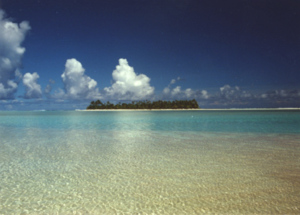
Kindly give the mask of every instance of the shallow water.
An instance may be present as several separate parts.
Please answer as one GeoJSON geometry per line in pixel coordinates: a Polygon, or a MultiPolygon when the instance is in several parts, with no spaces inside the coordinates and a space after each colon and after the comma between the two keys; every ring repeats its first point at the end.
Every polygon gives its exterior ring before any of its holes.
{"type": "Polygon", "coordinates": [[[225,214],[300,214],[300,111],[294,111],[199,112],[191,111],[183,112],[0,112],[0,214],[153,214],[193,214],[210,213],[225,214]]]}

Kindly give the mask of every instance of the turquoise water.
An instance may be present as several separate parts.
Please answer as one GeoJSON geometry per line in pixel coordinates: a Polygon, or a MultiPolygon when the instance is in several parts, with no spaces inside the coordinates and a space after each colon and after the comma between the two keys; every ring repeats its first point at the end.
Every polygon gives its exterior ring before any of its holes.
{"type": "Polygon", "coordinates": [[[300,188],[300,111],[284,111],[124,111],[94,112],[72,111],[17,112],[0,112],[0,214],[185,214],[213,213],[248,214],[285,213],[300,214],[300,188]]]}
{"type": "Polygon", "coordinates": [[[300,133],[300,111],[196,111],[147,111],[127,112],[129,111],[119,112],[112,111],[104,112],[80,112],[76,111],[46,112],[0,112],[1,121],[0,126],[7,128],[11,127],[20,129],[29,128],[52,129],[84,129],[115,130],[140,130],[163,131],[184,131],[199,132],[203,131],[208,132],[232,132],[277,133],[300,133]]]}

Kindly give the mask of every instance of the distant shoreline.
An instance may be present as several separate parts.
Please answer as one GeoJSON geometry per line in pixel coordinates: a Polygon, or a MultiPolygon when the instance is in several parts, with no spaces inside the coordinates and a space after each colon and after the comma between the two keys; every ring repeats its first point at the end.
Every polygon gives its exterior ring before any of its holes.
{"type": "Polygon", "coordinates": [[[84,110],[77,110],[80,111],[198,111],[203,109],[86,109],[84,110]]]}
{"type": "Polygon", "coordinates": [[[91,109],[75,110],[78,111],[257,111],[255,110],[260,111],[266,110],[264,111],[277,110],[300,110],[300,108],[239,108],[221,109],[208,109],[203,108],[199,109],[91,109]]]}

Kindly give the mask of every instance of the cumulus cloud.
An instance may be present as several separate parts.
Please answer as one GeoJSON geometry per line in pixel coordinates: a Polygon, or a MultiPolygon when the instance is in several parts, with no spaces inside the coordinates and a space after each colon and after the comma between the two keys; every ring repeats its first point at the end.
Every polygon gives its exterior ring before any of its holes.
{"type": "Polygon", "coordinates": [[[31,73],[33,74],[27,73],[23,76],[23,83],[25,87],[25,94],[24,98],[28,99],[37,98],[41,98],[42,96],[42,92],[41,87],[37,82],[38,77],[39,79],[39,75],[36,73],[31,73]]]}
{"type": "Polygon", "coordinates": [[[225,85],[219,88],[219,92],[215,94],[210,96],[206,105],[210,107],[254,107],[252,108],[261,107],[292,107],[299,106],[300,90],[275,90],[269,91],[262,93],[255,93],[242,90],[242,88],[237,86],[233,87],[229,85],[225,85]]]}
{"type": "Polygon", "coordinates": [[[260,95],[259,98],[273,100],[278,100],[278,99],[282,100],[295,99],[299,99],[300,97],[300,90],[292,89],[294,90],[276,90],[268,91],[260,95]]]}
{"type": "MultiPolygon", "coordinates": [[[[99,98],[101,97],[98,88],[96,88],[97,84],[95,80],[84,74],[85,70],[80,62],[73,58],[67,60],[65,65],[65,69],[61,77],[64,84],[64,90],[60,89],[54,93],[51,97],[53,98],[60,99],[92,99],[99,98]]],[[[50,92],[51,88],[51,82],[50,85],[45,89],[50,92]]]]}
{"type": "Polygon", "coordinates": [[[170,92],[171,91],[169,87],[167,87],[163,89],[163,93],[164,95],[168,95],[170,92]]]}
{"type": "Polygon", "coordinates": [[[44,91],[47,97],[48,96],[49,96],[52,89],[52,85],[55,84],[55,81],[51,79],[50,78],[49,83],[46,87],[44,91]]]}
{"type": "Polygon", "coordinates": [[[232,87],[229,85],[225,85],[222,87],[220,87],[220,92],[221,98],[229,100],[232,100],[240,98],[249,98],[254,96],[246,91],[242,91],[239,86],[232,87]]]}
{"type": "Polygon", "coordinates": [[[168,89],[170,90],[171,86],[175,84],[177,82],[181,80],[183,80],[179,77],[175,78],[177,79],[172,79],[169,84],[165,89],[167,90],[166,92],[168,92],[168,89]]]}
{"type": "Polygon", "coordinates": [[[176,79],[172,79],[170,83],[171,84],[175,84],[176,83],[176,79]]]}
{"type": "Polygon", "coordinates": [[[111,87],[104,88],[107,97],[116,99],[121,100],[137,100],[150,98],[154,92],[154,87],[150,86],[150,78],[143,74],[137,75],[132,67],[128,63],[126,59],[121,58],[119,61],[119,65],[117,65],[115,70],[113,71],[112,75],[114,82],[111,87]]]}
{"type": "Polygon", "coordinates": [[[175,88],[170,87],[174,81],[172,81],[176,79],[172,79],[168,87],[164,88],[163,93],[163,99],[196,99],[200,106],[213,107],[222,107],[233,106],[233,107],[237,106],[239,107],[244,105],[246,106],[250,104],[251,102],[258,101],[258,96],[241,89],[239,86],[232,87],[229,85],[225,85],[219,88],[219,91],[214,92],[209,94],[207,90],[191,89],[192,88],[183,89],[179,86],[173,87],[175,88]]]}
{"type": "Polygon", "coordinates": [[[172,85],[173,85],[178,81],[183,80],[179,77],[175,78],[177,79],[172,79],[169,84],[168,86],[163,89],[163,98],[166,99],[208,99],[209,97],[208,92],[205,90],[194,90],[190,88],[188,88],[184,90],[181,89],[181,86],[176,86],[176,87],[172,89],[172,85]]]}
{"type": "Polygon", "coordinates": [[[177,79],[173,79],[171,80],[169,85],[167,86],[169,87],[174,84],[178,81],[183,80],[179,77],[175,78],[177,79]]]}
{"type": "Polygon", "coordinates": [[[203,99],[208,99],[209,97],[208,92],[205,90],[201,90],[201,97],[205,98],[203,99]]]}
{"type": "MultiPolygon", "coordinates": [[[[208,92],[205,90],[194,90],[190,88],[188,88],[184,90],[182,90],[180,86],[178,86],[169,91],[169,94],[165,94],[165,96],[167,96],[171,98],[172,99],[208,99],[209,97],[208,92]]],[[[164,92],[166,92],[167,91],[165,87],[164,92]]]]}
{"type": "Polygon", "coordinates": [[[22,57],[26,49],[20,45],[24,40],[27,33],[30,29],[30,26],[28,22],[24,21],[19,24],[13,22],[5,18],[5,14],[3,10],[0,9],[0,99],[14,99],[14,93],[17,91],[18,83],[20,80],[21,75],[18,69],[20,68],[21,62],[22,57]]]}
{"type": "Polygon", "coordinates": [[[298,89],[284,89],[286,90],[280,89],[282,90],[273,90],[269,91],[259,94],[255,95],[254,99],[254,103],[259,103],[263,107],[299,107],[300,105],[300,90],[298,89]]]}
{"type": "Polygon", "coordinates": [[[239,93],[239,87],[232,88],[230,85],[225,85],[222,87],[220,87],[220,92],[221,96],[228,99],[234,97],[234,96],[236,97],[239,93]]]}
{"type": "Polygon", "coordinates": [[[181,87],[179,86],[175,87],[171,92],[171,94],[173,97],[182,93],[181,87]]]}

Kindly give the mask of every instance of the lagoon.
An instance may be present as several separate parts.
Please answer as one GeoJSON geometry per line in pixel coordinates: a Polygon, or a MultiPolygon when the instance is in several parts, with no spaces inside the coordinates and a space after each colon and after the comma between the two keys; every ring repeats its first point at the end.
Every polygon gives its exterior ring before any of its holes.
{"type": "Polygon", "coordinates": [[[203,213],[232,214],[299,214],[300,188],[300,110],[290,110],[202,111],[114,111],[99,112],[93,111],[48,111],[0,112],[0,214],[154,214],[199,214],[203,213]]]}

